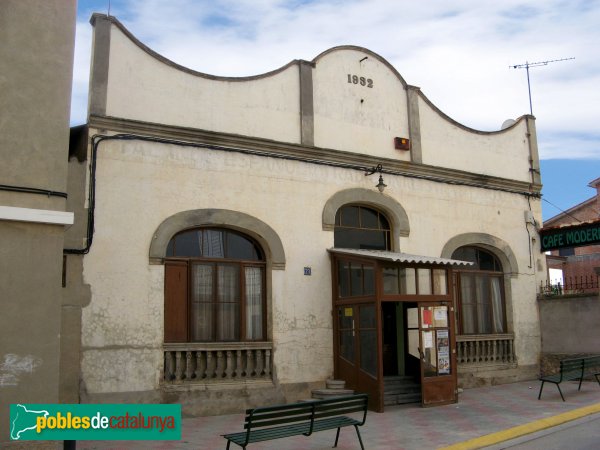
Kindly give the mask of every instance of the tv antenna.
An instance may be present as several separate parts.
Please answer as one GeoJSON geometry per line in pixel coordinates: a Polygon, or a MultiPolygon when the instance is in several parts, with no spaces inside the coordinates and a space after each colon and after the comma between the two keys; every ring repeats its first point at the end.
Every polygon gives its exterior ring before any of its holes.
{"type": "Polygon", "coordinates": [[[539,62],[533,62],[531,63],[527,62],[523,64],[518,64],[509,66],[509,68],[518,69],[526,68],[528,88],[529,97],[530,111],[531,115],[533,115],[532,107],[532,103],[530,83],[529,68],[532,67],[546,66],[550,63],[571,60],[575,60],[574,56],[569,58],[564,58],[560,59],[543,61],[539,62]]]}

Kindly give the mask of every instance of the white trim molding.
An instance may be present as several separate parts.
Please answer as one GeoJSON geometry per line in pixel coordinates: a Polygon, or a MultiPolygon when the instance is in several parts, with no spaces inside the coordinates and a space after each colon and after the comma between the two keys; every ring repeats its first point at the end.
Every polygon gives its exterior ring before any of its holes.
{"type": "Polygon", "coordinates": [[[41,223],[47,224],[68,225],[72,225],[74,222],[74,213],[54,210],[45,210],[5,206],[0,206],[0,220],[41,223]]]}

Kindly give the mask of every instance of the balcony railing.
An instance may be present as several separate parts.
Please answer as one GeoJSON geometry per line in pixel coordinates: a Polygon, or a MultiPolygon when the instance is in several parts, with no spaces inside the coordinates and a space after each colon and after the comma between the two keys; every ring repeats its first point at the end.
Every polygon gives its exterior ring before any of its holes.
{"type": "Polygon", "coordinates": [[[514,351],[514,334],[490,334],[488,335],[461,335],[456,337],[457,345],[457,361],[459,365],[484,365],[507,364],[515,364],[517,360],[514,351]]]}
{"type": "Polygon", "coordinates": [[[268,342],[253,343],[198,343],[164,344],[164,370],[163,383],[168,384],[197,384],[257,380],[271,380],[272,366],[272,343],[268,342]]]}
{"type": "Polygon", "coordinates": [[[547,296],[558,296],[574,294],[594,294],[599,292],[600,288],[599,277],[594,275],[585,275],[587,276],[571,277],[566,277],[561,281],[550,282],[552,281],[541,282],[539,290],[540,294],[547,296]]]}

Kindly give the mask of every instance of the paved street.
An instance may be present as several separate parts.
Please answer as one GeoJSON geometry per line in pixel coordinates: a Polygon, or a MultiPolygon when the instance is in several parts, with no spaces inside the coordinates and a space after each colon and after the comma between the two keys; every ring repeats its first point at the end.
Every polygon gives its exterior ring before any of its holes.
{"type": "Polygon", "coordinates": [[[508,441],[492,446],[486,448],[486,450],[500,450],[504,449],[519,450],[562,450],[566,449],[587,450],[597,450],[600,446],[600,413],[598,413],[545,430],[508,441]]]}
{"type": "MultiPolygon", "coordinates": [[[[581,391],[577,392],[577,382],[566,383],[562,390],[567,401],[563,402],[554,386],[545,386],[542,400],[537,400],[539,381],[530,381],[497,386],[468,389],[459,395],[459,404],[430,408],[415,406],[404,406],[388,407],[385,413],[369,413],[361,432],[366,449],[394,450],[407,449],[435,449],[452,445],[456,448],[479,448],[494,444],[501,441],[468,442],[473,439],[501,432],[502,440],[507,441],[520,435],[512,428],[532,423],[537,424],[558,416],[561,423],[564,419],[560,415],[577,412],[586,407],[600,413],[600,386],[595,382],[584,382],[581,391]]],[[[184,418],[182,440],[175,442],[114,442],[82,441],[77,443],[77,449],[203,449],[207,450],[224,449],[227,443],[220,435],[229,432],[242,431],[243,414],[192,418],[184,418]]],[[[336,431],[325,431],[306,437],[302,436],[250,445],[250,450],[328,449],[333,446],[336,431]]],[[[340,450],[360,449],[354,429],[347,428],[342,430],[338,446],[340,450]]],[[[550,449],[544,444],[544,449],[550,449]]]]}

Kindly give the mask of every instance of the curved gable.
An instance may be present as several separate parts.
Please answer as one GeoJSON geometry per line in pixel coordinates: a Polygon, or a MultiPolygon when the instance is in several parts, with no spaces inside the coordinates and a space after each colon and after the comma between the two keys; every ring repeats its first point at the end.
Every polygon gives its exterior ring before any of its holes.
{"type": "Polygon", "coordinates": [[[279,69],[262,75],[236,78],[215,76],[197,72],[174,63],[145,46],[113,17],[97,14],[91,19],[94,26],[94,41],[90,106],[90,114],[101,115],[153,123],[186,127],[271,139],[291,143],[300,143],[300,102],[298,61],[294,61],[279,69]]]}
{"type": "Polygon", "coordinates": [[[391,64],[378,55],[364,48],[352,46],[342,46],[333,48],[322,53],[313,60],[314,120],[314,142],[317,147],[333,148],[380,157],[410,161],[410,152],[394,150],[394,137],[409,138],[407,84],[391,64]]]}

